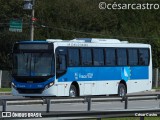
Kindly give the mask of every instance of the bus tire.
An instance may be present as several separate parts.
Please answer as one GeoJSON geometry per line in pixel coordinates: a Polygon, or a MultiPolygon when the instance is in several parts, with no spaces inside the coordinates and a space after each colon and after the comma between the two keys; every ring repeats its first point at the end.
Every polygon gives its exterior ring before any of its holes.
{"type": "Polygon", "coordinates": [[[77,90],[75,86],[73,85],[71,85],[69,92],[69,97],[76,97],[77,95],[77,90]]]}
{"type": "Polygon", "coordinates": [[[124,84],[120,83],[118,87],[118,96],[122,97],[126,95],[126,88],[124,84]]]}

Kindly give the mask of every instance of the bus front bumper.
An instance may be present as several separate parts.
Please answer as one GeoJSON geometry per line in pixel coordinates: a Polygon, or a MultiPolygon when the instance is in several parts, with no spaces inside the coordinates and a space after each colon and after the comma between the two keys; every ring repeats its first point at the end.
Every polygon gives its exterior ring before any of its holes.
{"type": "Polygon", "coordinates": [[[56,88],[53,86],[50,87],[46,89],[25,89],[12,87],[12,95],[17,96],[56,96],[56,88]]]}

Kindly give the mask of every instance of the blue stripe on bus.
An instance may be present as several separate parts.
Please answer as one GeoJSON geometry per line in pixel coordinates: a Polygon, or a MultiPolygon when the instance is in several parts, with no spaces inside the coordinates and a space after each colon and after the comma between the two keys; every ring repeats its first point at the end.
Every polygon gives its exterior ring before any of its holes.
{"type": "Polygon", "coordinates": [[[148,66],[138,66],[134,67],[136,66],[132,67],[68,67],[66,74],[65,74],[58,79],[59,82],[70,82],[74,80],[77,81],[98,81],[109,80],[107,81],[114,80],[122,80],[122,79],[126,81],[127,82],[129,80],[135,80],[141,79],[139,80],[148,79],[149,77],[149,70],[148,66]]]}
{"type": "MultiPolygon", "coordinates": [[[[60,82],[64,82],[81,81],[100,81],[109,80],[107,81],[116,80],[122,80],[122,79],[126,81],[126,82],[129,80],[144,80],[149,78],[149,70],[148,66],[144,66],[140,67],[139,66],[137,67],[68,67],[66,74],[62,75],[58,80],[60,82]]],[[[17,88],[23,88],[30,89],[43,88],[48,84],[53,81],[54,81],[55,77],[51,77],[53,78],[50,78],[46,81],[42,83],[24,83],[16,82],[14,79],[13,81],[17,88]]]]}

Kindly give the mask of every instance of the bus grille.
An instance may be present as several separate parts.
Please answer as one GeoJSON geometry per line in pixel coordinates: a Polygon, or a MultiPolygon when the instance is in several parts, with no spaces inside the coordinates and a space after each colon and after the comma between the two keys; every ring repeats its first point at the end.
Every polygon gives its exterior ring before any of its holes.
{"type": "Polygon", "coordinates": [[[30,79],[32,80],[28,79],[20,80],[22,79],[16,79],[17,82],[25,83],[29,83],[27,82],[29,81],[33,83],[40,83],[46,81],[46,79],[40,79],[36,80],[30,79]]]}
{"type": "Polygon", "coordinates": [[[21,94],[41,94],[43,91],[43,89],[25,89],[17,88],[18,92],[21,94]]]}

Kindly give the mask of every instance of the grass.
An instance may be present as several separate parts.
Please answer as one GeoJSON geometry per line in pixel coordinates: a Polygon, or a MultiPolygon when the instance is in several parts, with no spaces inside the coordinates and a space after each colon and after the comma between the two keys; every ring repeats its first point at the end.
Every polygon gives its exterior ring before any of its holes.
{"type": "Polygon", "coordinates": [[[160,90],[160,87],[153,87],[153,89],[160,90]]]}
{"type": "MultiPolygon", "coordinates": [[[[124,117],[122,118],[104,118],[101,120],[140,120],[140,117],[124,117]]],[[[160,118],[158,117],[144,117],[144,120],[160,120],[160,118]]]]}
{"type": "Polygon", "coordinates": [[[11,92],[11,88],[0,88],[0,92],[11,92]]]}

